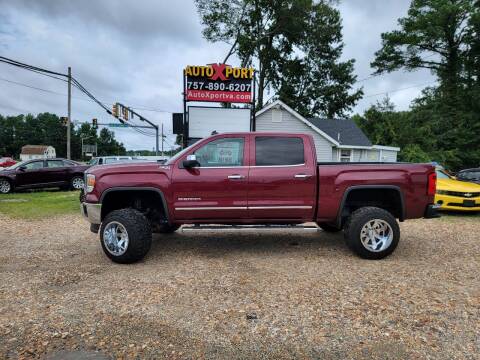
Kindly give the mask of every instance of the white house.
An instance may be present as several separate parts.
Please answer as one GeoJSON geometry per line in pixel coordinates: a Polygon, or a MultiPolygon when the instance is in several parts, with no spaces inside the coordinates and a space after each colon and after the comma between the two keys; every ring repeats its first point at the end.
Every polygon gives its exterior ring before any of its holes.
{"type": "Polygon", "coordinates": [[[51,146],[41,145],[24,145],[21,152],[20,157],[22,161],[35,159],[54,158],[56,157],[56,153],[55,148],[51,146]]]}
{"type": "Polygon", "coordinates": [[[397,162],[397,153],[401,148],[381,145],[373,145],[359,127],[350,119],[339,119],[305,118],[285,104],[282,101],[278,100],[262,108],[256,114],[256,131],[288,132],[293,133],[305,133],[313,135],[317,153],[317,161],[322,162],[397,162]]]}

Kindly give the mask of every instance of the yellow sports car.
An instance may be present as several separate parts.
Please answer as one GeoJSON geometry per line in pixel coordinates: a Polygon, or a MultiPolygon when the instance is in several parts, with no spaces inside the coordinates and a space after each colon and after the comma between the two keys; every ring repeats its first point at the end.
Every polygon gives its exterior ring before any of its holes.
{"type": "Polygon", "coordinates": [[[480,211],[480,185],[474,183],[456,180],[442,170],[437,169],[436,173],[437,175],[437,188],[435,198],[435,203],[440,205],[440,210],[449,210],[472,211],[480,211]]]}

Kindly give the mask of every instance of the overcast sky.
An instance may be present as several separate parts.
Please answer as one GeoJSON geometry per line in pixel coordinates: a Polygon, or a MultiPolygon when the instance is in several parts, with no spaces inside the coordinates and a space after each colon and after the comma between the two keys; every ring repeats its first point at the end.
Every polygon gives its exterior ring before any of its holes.
{"type": "MultiPolygon", "coordinates": [[[[136,108],[146,117],[159,124],[163,122],[168,137],[165,147],[170,148],[176,138],[172,135],[171,112],[182,112],[182,68],[188,64],[204,64],[222,61],[229,47],[223,43],[211,44],[202,39],[200,22],[193,0],[160,1],[156,0],[127,1],[107,0],[58,1],[54,0],[0,0],[0,55],[65,74],[71,65],[73,75],[97,97],[110,106],[117,101],[136,108]]],[[[344,59],[356,58],[355,71],[360,81],[373,73],[369,65],[380,46],[380,34],[397,27],[397,18],[406,15],[410,0],[342,0],[339,5],[343,21],[343,30],[345,46],[344,59]]],[[[8,114],[50,112],[66,116],[66,83],[0,63],[0,114],[8,114]],[[11,81],[55,92],[44,92],[16,84],[11,81]]],[[[412,99],[418,96],[423,87],[435,80],[428,71],[421,71],[413,73],[397,72],[359,82],[356,86],[363,86],[365,95],[353,112],[361,112],[386,95],[376,95],[387,92],[398,109],[407,109],[412,99]]],[[[112,122],[112,118],[94,103],[86,100],[82,93],[74,89],[72,105],[72,118],[81,122],[88,121],[95,117],[101,122],[112,122]]],[[[130,129],[115,129],[116,135],[129,149],[152,149],[155,139],[135,133],[130,129]]],[[[239,65],[233,60],[231,65],[239,65]]]]}

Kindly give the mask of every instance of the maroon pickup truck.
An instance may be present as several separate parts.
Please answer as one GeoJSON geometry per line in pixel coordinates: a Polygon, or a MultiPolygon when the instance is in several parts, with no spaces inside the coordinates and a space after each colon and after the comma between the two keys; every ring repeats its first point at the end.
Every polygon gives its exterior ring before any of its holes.
{"type": "Polygon", "coordinates": [[[430,164],[381,163],[317,163],[313,137],[303,134],[269,133],[254,132],[221,134],[206,138],[183,150],[164,164],[146,163],[114,165],[90,168],[85,175],[85,192],[82,198],[82,213],[91,222],[91,230],[96,233],[100,230],[101,245],[106,255],[115,262],[131,263],[142,259],[150,249],[153,233],[167,233],[176,231],[182,224],[271,225],[296,225],[313,221],[326,232],[344,231],[347,245],[362,258],[381,259],[393,252],[401,238],[397,220],[438,217],[433,203],[436,186],[435,168],[430,164]]]}

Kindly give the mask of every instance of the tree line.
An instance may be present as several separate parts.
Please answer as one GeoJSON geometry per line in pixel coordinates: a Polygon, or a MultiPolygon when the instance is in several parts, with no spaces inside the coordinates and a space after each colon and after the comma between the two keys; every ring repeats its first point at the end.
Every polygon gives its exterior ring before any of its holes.
{"type": "MultiPolygon", "coordinates": [[[[414,100],[407,111],[396,111],[388,97],[372,106],[362,114],[353,117],[374,144],[401,146],[400,160],[409,161],[437,161],[454,170],[461,167],[480,166],[480,0],[412,0],[407,15],[398,19],[398,29],[381,34],[382,44],[372,60],[373,76],[400,70],[406,71],[429,70],[435,75],[438,84],[425,89],[420,97],[414,100]]],[[[243,65],[257,68],[258,82],[257,108],[264,107],[266,93],[270,92],[306,117],[318,116],[332,118],[346,116],[363,96],[363,88],[355,88],[354,59],[340,60],[343,49],[341,15],[335,7],[336,1],[290,0],[275,1],[265,0],[239,0],[226,2],[222,0],[196,0],[197,9],[204,27],[203,36],[211,42],[225,42],[231,45],[225,61],[234,53],[243,65]]]]}
{"type": "MultiPolygon", "coordinates": [[[[12,156],[15,158],[19,158],[22,146],[29,144],[36,145],[49,145],[54,147],[56,151],[57,157],[66,157],[66,129],[61,120],[57,115],[49,113],[41,113],[36,116],[30,114],[14,116],[4,116],[0,115],[0,155],[5,156],[12,156]]],[[[71,157],[75,160],[82,160],[81,139],[84,138],[84,144],[97,144],[98,155],[124,155],[126,152],[124,145],[116,140],[114,133],[106,128],[103,128],[99,131],[90,124],[85,123],[77,127],[71,127],[71,157]]]]}

